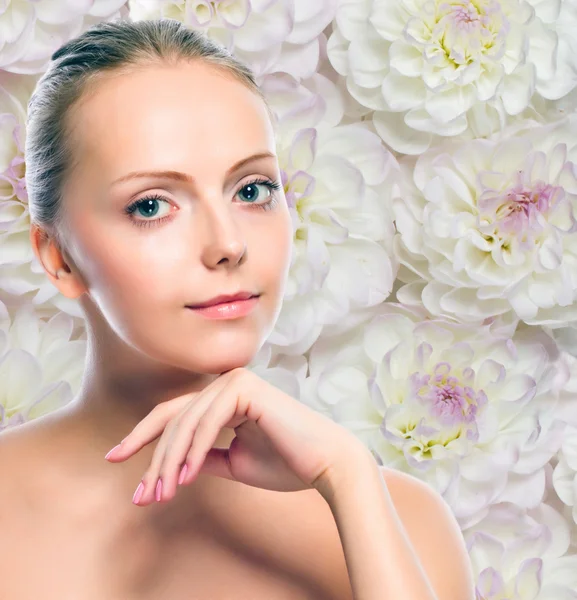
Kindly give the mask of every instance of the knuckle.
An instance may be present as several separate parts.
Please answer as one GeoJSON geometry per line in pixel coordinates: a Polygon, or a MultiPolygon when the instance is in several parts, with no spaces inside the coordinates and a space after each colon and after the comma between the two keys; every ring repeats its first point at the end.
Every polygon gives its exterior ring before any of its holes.
{"type": "Polygon", "coordinates": [[[164,405],[164,403],[159,403],[154,406],[150,412],[150,414],[159,415],[163,414],[164,410],[165,410],[164,405]]]}
{"type": "Polygon", "coordinates": [[[245,368],[241,368],[235,378],[235,383],[238,384],[241,382],[245,385],[248,385],[254,382],[256,375],[251,371],[245,368]]]}
{"type": "Polygon", "coordinates": [[[233,370],[233,374],[232,376],[235,380],[237,379],[246,377],[247,373],[251,373],[246,368],[242,367],[238,367],[233,370]]]}

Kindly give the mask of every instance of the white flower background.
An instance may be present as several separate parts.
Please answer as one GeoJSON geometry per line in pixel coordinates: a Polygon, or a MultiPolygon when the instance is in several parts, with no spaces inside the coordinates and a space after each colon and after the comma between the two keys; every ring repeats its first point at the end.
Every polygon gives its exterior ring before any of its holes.
{"type": "Polygon", "coordinates": [[[427,481],[444,496],[461,525],[476,576],[477,598],[485,600],[577,600],[577,1],[567,0],[75,0],[5,0],[0,3],[0,430],[41,416],[71,401],[80,384],[86,342],[81,311],[52,286],[30,248],[24,156],[26,103],[56,48],[101,20],[173,18],[216,39],[252,67],[278,119],[278,155],[294,225],[294,252],[284,306],[275,330],[250,367],[316,410],[340,422],[367,444],[377,460],[427,481]]]}

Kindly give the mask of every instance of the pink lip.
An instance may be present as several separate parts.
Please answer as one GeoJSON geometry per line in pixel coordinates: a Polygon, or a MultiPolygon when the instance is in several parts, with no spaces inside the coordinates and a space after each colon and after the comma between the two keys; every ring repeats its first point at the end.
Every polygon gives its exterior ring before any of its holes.
{"type": "Polygon", "coordinates": [[[250,292],[240,292],[233,295],[220,295],[209,300],[204,302],[193,305],[187,306],[194,309],[207,307],[216,305],[224,303],[228,303],[239,300],[246,300],[257,295],[250,292]]]}
{"type": "Polygon", "coordinates": [[[187,305],[187,308],[207,318],[214,319],[232,319],[241,317],[250,313],[255,307],[259,300],[259,296],[250,296],[247,298],[230,300],[206,306],[192,307],[187,305]]]}

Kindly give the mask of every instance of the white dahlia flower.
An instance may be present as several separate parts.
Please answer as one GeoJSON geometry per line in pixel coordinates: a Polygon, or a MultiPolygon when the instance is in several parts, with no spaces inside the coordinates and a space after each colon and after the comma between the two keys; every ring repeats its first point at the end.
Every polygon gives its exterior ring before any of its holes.
{"type": "Polygon", "coordinates": [[[577,85],[577,55],[575,44],[577,25],[577,5],[570,0],[342,0],[337,11],[334,30],[328,41],[327,52],[334,67],[346,80],[349,93],[362,104],[374,111],[374,124],[385,142],[396,151],[408,154],[419,154],[430,146],[434,136],[458,136],[472,129],[477,137],[483,137],[499,126],[499,118],[518,115],[528,106],[534,92],[547,99],[558,99],[567,94],[577,85]]]}
{"type": "MultiPolygon", "coordinates": [[[[559,399],[563,403],[557,411],[559,417],[567,421],[567,426],[563,440],[552,475],[552,485],[558,497],[565,507],[571,521],[577,526],[577,400],[577,358],[569,354],[563,354],[560,363],[565,367],[564,380],[559,393],[559,399]]],[[[574,530],[577,537],[577,527],[574,530]]]]}
{"type": "Polygon", "coordinates": [[[303,356],[292,356],[277,354],[273,354],[271,345],[265,345],[247,367],[250,370],[279,389],[296,399],[300,399],[302,386],[305,380],[308,368],[308,364],[307,359],[303,356]]]}
{"type": "Polygon", "coordinates": [[[510,501],[525,508],[535,507],[542,501],[545,491],[545,467],[561,446],[565,423],[557,419],[555,394],[551,392],[556,371],[543,344],[507,337],[507,327],[495,327],[496,321],[474,326],[426,319],[425,315],[385,302],[371,321],[341,335],[319,339],[310,351],[309,363],[310,375],[304,386],[304,402],[322,411],[357,435],[383,464],[412,474],[425,480],[442,494],[461,523],[469,525],[483,516],[491,504],[510,501]]]}
{"type": "Polygon", "coordinates": [[[127,18],[128,12],[126,0],[87,0],[71,2],[70,0],[4,0],[0,5],[0,69],[21,74],[38,74],[45,71],[49,63],[51,54],[66,42],[99,22],[127,18]]]}
{"type": "MultiPolygon", "coordinates": [[[[392,247],[394,229],[390,208],[390,196],[398,175],[396,160],[386,149],[378,136],[360,124],[334,125],[340,118],[340,111],[329,109],[329,103],[318,94],[302,93],[303,103],[297,97],[300,86],[293,90],[294,80],[276,78],[263,89],[278,117],[276,141],[283,186],[293,221],[295,235],[292,262],[282,310],[269,342],[282,348],[286,354],[303,354],[317,338],[323,326],[346,318],[348,312],[381,303],[390,293],[397,272],[392,247]]],[[[315,89],[319,91],[326,88],[326,98],[331,96],[331,84],[324,77],[317,75],[315,89]]]]}
{"type": "Polygon", "coordinates": [[[570,354],[574,357],[577,357],[577,322],[574,322],[565,327],[553,329],[546,328],[552,337],[554,338],[560,349],[570,354]]]}
{"type": "Polygon", "coordinates": [[[436,315],[452,316],[464,321],[472,321],[511,311],[528,324],[561,327],[577,318],[577,113],[553,124],[504,133],[500,140],[478,140],[432,149],[419,157],[414,167],[402,161],[406,173],[399,196],[393,201],[397,232],[395,249],[401,263],[406,267],[398,276],[408,284],[397,293],[399,301],[411,304],[420,297],[427,310],[436,315]]]}
{"type": "Polygon", "coordinates": [[[48,322],[39,319],[31,303],[22,303],[12,320],[5,305],[0,302],[0,390],[0,430],[18,425],[51,412],[67,404],[71,401],[79,388],[84,368],[84,359],[86,351],[86,341],[82,339],[73,339],[74,325],[73,319],[64,313],[55,314],[48,322]]]}
{"type": "Polygon", "coordinates": [[[562,447],[559,453],[559,460],[553,471],[553,485],[557,494],[563,503],[571,509],[571,514],[574,525],[577,525],[577,426],[573,425],[568,425],[566,431],[562,447]]]}
{"type": "Polygon", "coordinates": [[[41,316],[48,316],[60,309],[75,317],[84,318],[76,300],[71,300],[62,295],[46,276],[44,269],[34,254],[30,242],[30,219],[25,181],[25,167],[24,160],[26,107],[37,80],[37,76],[19,75],[0,70],[0,271],[0,290],[10,295],[21,296],[26,300],[31,300],[41,316]]]}
{"type": "Polygon", "coordinates": [[[491,507],[485,518],[473,527],[464,531],[464,535],[476,581],[476,597],[485,600],[517,599],[522,600],[575,600],[577,587],[577,556],[566,554],[569,547],[569,527],[562,515],[544,502],[532,510],[524,511],[510,502],[491,507]]]}
{"type": "Polygon", "coordinates": [[[179,20],[191,28],[203,31],[210,37],[227,47],[238,58],[250,65],[257,77],[274,72],[286,72],[299,79],[312,76],[315,72],[326,41],[323,31],[334,18],[337,0],[251,0],[129,0],[130,15],[133,20],[168,18],[179,20]]]}

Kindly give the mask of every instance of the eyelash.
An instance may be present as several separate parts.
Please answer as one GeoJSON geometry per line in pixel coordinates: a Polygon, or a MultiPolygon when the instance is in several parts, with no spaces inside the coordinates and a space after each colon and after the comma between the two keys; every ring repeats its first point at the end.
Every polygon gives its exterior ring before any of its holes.
{"type": "MultiPolygon", "coordinates": [[[[138,199],[124,209],[125,213],[129,215],[130,220],[138,227],[148,227],[155,226],[172,217],[170,215],[157,219],[142,219],[144,220],[135,219],[131,216],[141,205],[148,201],[154,200],[158,201],[169,202],[166,198],[158,194],[152,194],[138,199]]],[[[282,186],[280,182],[271,180],[266,178],[257,178],[243,184],[235,194],[235,196],[244,188],[250,185],[258,184],[267,186],[271,192],[268,202],[261,204],[252,204],[248,202],[243,203],[257,209],[264,210],[271,210],[278,203],[278,199],[276,193],[282,186]]]]}

